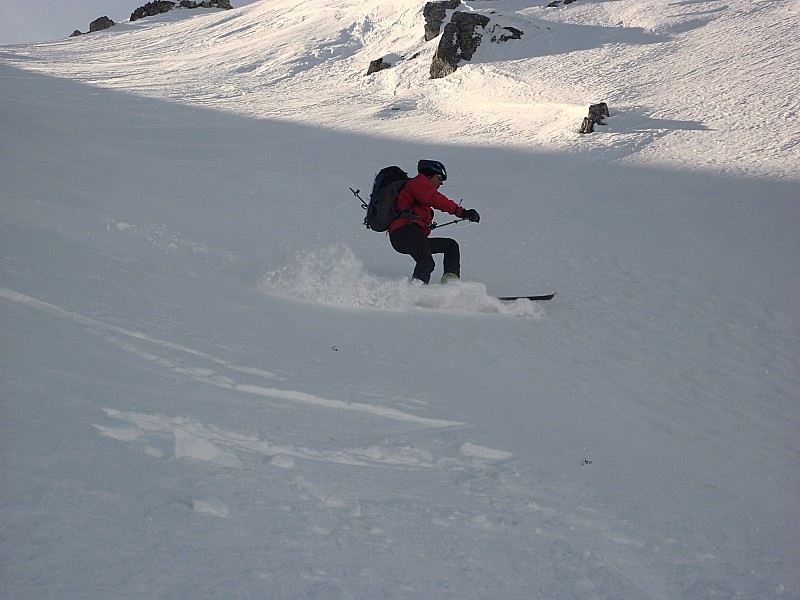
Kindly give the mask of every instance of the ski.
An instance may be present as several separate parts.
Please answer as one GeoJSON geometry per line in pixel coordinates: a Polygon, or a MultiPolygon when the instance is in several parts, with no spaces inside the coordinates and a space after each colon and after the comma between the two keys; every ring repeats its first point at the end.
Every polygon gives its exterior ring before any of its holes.
{"type": "Polygon", "coordinates": [[[520,296],[510,296],[498,297],[499,300],[504,301],[512,301],[524,299],[532,301],[548,301],[552,299],[557,293],[551,293],[553,294],[542,295],[520,296]]]}

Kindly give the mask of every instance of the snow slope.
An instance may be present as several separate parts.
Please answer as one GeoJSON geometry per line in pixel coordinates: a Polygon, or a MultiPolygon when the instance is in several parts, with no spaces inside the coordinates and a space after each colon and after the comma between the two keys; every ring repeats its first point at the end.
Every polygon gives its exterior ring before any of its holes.
{"type": "Polygon", "coordinates": [[[474,61],[442,81],[425,79],[435,42],[422,43],[421,2],[262,1],[231,11],[178,11],[68,41],[0,48],[0,318],[2,322],[1,598],[799,598],[798,454],[800,223],[795,2],[589,2],[548,10],[516,0],[467,4],[532,26],[518,45],[483,47],[474,61]],[[387,163],[412,168],[420,156],[443,159],[452,175],[441,191],[481,211],[481,222],[444,229],[461,243],[465,281],[451,288],[411,286],[409,259],[392,252],[385,237],[361,228],[362,211],[347,186],[368,188],[372,174],[387,163]],[[587,138],[576,131],[589,102],[603,99],[613,108],[608,127],[587,138]],[[500,304],[489,294],[555,291],[553,302],[500,304]],[[378,55],[421,56],[366,78],[366,64],[378,55]]]}

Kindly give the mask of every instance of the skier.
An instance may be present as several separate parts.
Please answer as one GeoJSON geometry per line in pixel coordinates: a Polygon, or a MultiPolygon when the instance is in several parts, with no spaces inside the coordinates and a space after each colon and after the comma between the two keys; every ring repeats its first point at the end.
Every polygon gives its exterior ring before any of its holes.
{"type": "Polygon", "coordinates": [[[446,168],[441,162],[423,159],[418,162],[418,175],[408,180],[397,197],[396,208],[400,216],[388,226],[391,245],[398,253],[410,255],[416,262],[413,279],[428,284],[435,265],[432,254],[444,254],[444,274],[441,279],[442,284],[459,279],[460,275],[460,252],[458,242],[449,238],[429,238],[434,213],[433,208],[476,223],[481,219],[476,210],[463,208],[439,192],[438,189],[447,178],[446,168]]]}

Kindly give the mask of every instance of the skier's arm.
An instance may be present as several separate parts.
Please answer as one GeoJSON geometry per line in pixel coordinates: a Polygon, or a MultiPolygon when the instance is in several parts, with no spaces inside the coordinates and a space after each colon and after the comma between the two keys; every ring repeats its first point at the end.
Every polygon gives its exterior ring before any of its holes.
{"type": "Polygon", "coordinates": [[[455,215],[460,218],[463,209],[456,203],[439,192],[435,188],[431,188],[430,191],[421,198],[422,202],[440,211],[455,215]]]}
{"type": "Polygon", "coordinates": [[[472,222],[479,222],[480,218],[478,212],[474,209],[465,209],[437,191],[435,191],[434,199],[431,203],[432,206],[443,212],[446,212],[454,215],[460,219],[466,219],[472,222]]]}

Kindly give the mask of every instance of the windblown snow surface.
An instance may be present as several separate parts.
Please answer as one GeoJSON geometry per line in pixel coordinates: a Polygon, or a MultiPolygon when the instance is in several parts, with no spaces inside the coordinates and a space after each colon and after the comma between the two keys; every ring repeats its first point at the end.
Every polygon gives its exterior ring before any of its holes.
{"type": "Polygon", "coordinates": [[[0,305],[2,356],[0,597],[11,599],[551,599],[800,598],[800,235],[800,2],[783,0],[583,0],[556,8],[515,0],[467,2],[463,7],[525,32],[521,40],[482,44],[474,58],[445,79],[429,80],[428,69],[438,40],[423,42],[422,1],[263,0],[229,11],[180,10],[70,40],[0,47],[0,305]],[[361,205],[347,187],[368,191],[374,172],[391,163],[412,171],[418,158],[442,159],[451,174],[442,192],[481,212],[481,222],[442,229],[461,243],[463,282],[450,286],[410,284],[411,260],[392,251],[385,236],[363,229],[361,205]],[[592,136],[577,132],[590,102],[607,101],[612,115],[592,136]],[[499,303],[494,295],[559,292],[550,303],[499,303]],[[366,77],[367,63],[383,55],[394,67],[366,77]]]}

